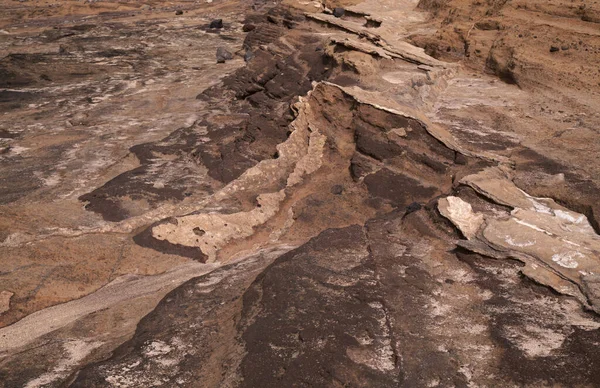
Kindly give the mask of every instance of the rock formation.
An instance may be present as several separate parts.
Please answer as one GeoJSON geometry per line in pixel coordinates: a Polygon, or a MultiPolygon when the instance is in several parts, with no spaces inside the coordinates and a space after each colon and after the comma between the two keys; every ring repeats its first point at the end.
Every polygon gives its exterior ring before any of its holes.
{"type": "Polygon", "coordinates": [[[0,305],[0,387],[312,387],[600,386],[600,201],[600,166],[595,157],[600,150],[599,5],[559,4],[550,0],[503,2],[383,0],[316,2],[211,0],[204,2],[79,2],[70,0],[50,5],[5,1],[0,23],[0,101],[0,305]]]}

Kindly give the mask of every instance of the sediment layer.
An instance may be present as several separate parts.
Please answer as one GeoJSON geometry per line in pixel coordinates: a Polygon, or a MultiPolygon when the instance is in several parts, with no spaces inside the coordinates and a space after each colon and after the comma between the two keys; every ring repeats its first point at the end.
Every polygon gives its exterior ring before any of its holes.
{"type": "MultiPolygon", "coordinates": [[[[193,387],[374,386],[594,386],[599,384],[600,243],[597,163],[567,148],[574,145],[579,153],[597,150],[597,87],[584,91],[572,77],[552,85],[530,67],[540,66],[541,51],[525,58],[510,34],[521,33],[522,45],[535,38],[507,25],[524,17],[522,5],[490,4],[469,16],[461,2],[366,1],[359,4],[255,3],[245,8],[233,1],[171,8],[157,4],[143,8],[99,2],[98,7],[117,7],[111,13],[62,21],[58,29],[52,9],[33,27],[17,21],[1,42],[12,51],[1,60],[0,109],[19,125],[0,129],[4,178],[1,225],[15,224],[1,232],[4,263],[0,314],[0,380],[5,387],[73,386],[78,387],[179,386],[193,387]],[[234,54],[232,60],[217,65],[214,51],[224,45],[234,54]],[[210,28],[212,16],[224,17],[223,28],[210,28]],[[333,4],[346,7],[342,17],[331,14],[333,4]],[[68,101],[84,98],[87,105],[76,109],[68,101]],[[483,72],[480,46],[489,49],[483,72]],[[462,52],[450,43],[461,38],[462,52]],[[197,54],[187,54],[200,41],[197,54]],[[15,43],[23,35],[29,44],[15,43]],[[33,113],[39,122],[26,122],[33,113]]],[[[597,58],[594,10],[592,6],[560,39],[582,39],[577,45],[597,58]]],[[[546,12],[553,7],[548,0],[541,9],[545,33],[561,33],[566,15],[546,12]]],[[[581,57],[559,53],[561,60],[571,64],[581,57]]],[[[26,6],[11,8],[11,15],[29,12],[26,6]]],[[[88,6],[72,5],[71,12],[89,12],[88,6]]],[[[550,64],[545,69],[552,75],[563,74],[550,64]]]]}

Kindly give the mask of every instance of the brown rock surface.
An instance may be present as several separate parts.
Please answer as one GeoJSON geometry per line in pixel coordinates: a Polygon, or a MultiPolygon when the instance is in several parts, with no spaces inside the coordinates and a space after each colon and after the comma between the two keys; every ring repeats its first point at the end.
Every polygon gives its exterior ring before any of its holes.
{"type": "Polygon", "coordinates": [[[0,387],[241,387],[599,386],[600,217],[599,186],[600,71],[599,8],[595,5],[543,0],[532,2],[413,1],[243,2],[231,0],[159,2],[73,1],[0,2],[0,261],[0,387]],[[217,47],[233,53],[233,60],[215,64],[217,47]],[[216,19],[222,19],[222,28],[209,28],[216,19]]]}

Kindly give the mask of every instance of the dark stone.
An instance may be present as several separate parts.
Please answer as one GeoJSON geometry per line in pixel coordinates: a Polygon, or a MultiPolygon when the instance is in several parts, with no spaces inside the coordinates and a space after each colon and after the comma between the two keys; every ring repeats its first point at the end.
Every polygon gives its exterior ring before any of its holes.
{"type": "Polygon", "coordinates": [[[243,25],[242,29],[244,32],[248,32],[252,31],[257,27],[253,24],[244,24],[244,27],[243,25]]]}
{"type": "Polygon", "coordinates": [[[209,28],[214,29],[219,29],[223,28],[223,23],[222,19],[216,19],[210,22],[209,28]]]}
{"type": "Polygon", "coordinates": [[[177,10],[175,14],[178,15],[182,15],[183,13],[183,11],[181,10],[177,10]]]}
{"type": "Polygon", "coordinates": [[[339,7],[335,7],[333,11],[333,15],[338,18],[344,16],[345,12],[344,8],[339,7]]]}
{"type": "Polygon", "coordinates": [[[559,51],[559,48],[555,46],[551,46],[550,51],[551,52],[555,52],[559,51]]]}
{"type": "Polygon", "coordinates": [[[371,196],[380,198],[388,201],[392,206],[402,208],[418,200],[427,201],[436,195],[439,195],[437,188],[424,186],[418,181],[409,176],[398,174],[388,169],[384,168],[375,173],[367,175],[363,180],[371,196]]]}
{"type": "Polygon", "coordinates": [[[468,159],[462,154],[458,152],[456,152],[455,158],[454,162],[459,165],[464,165],[468,164],[468,159]]]}
{"type": "Polygon", "coordinates": [[[254,56],[254,53],[251,51],[249,50],[245,52],[244,58],[245,62],[249,62],[254,56]]]}
{"type": "Polygon", "coordinates": [[[407,206],[406,209],[405,215],[421,210],[422,207],[420,203],[416,202],[413,202],[407,206]]]}
{"type": "Polygon", "coordinates": [[[343,192],[343,186],[341,185],[334,185],[331,189],[331,193],[335,195],[341,195],[343,192]]]}
{"type": "Polygon", "coordinates": [[[231,52],[222,47],[218,47],[216,53],[217,63],[224,63],[225,61],[233,59],[233,56],[231,52]]]}
{"type": "Polygon", "coordinates": [[[565,51],[569,49],[569,46],[568,45],[565,45],[561,46],[561,48],[564,52],[565,51]]]}

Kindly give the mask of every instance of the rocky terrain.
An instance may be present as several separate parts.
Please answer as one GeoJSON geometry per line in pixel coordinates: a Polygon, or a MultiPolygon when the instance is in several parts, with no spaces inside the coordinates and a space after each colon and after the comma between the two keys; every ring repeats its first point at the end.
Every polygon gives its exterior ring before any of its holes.
{"type": "Polygon", "coordinates": [[[2,1],[0,30],[0,387],[600,387],[600,162],[600,3],[589,1],[405,0],[251,1],[2,1]]]}

